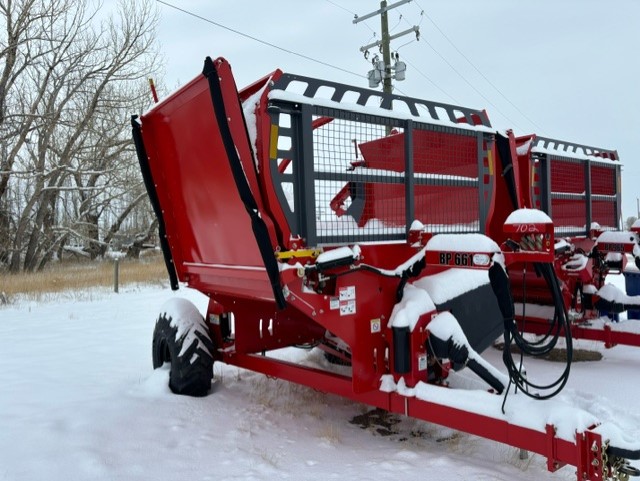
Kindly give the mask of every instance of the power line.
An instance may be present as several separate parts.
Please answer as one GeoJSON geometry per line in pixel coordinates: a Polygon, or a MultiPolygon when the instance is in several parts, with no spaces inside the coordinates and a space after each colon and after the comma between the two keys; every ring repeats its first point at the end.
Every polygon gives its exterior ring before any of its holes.
{"type": "Polygon", "coordinates": [[[403,56],[403,60],[424,78],[433,86],[449,98],[456,104],[460,104],[460,102],[447,92],[439,86],[430,78],[424,73],[403,56]]]}
{"type": "MultiPolygon", "coordinates": [[[[328,3],[338,8],[351,14],[356,18],[358,17],[357,13],[331,0],[326,0],[328,3]]],[[[376,34],[376,31],[369,25],[365,22],[362,23],[367,27],[367,28],[373,32],[375,38],[376,34]]]]}
{"type": "Polygon", "coordinates": [[[339,8],[347,12],[352,14],[352,15],[356,16],[358,15],[354,12],[343,6],[336,3],[331,0],[326,0],[326,1],[334,6],[339,8]]]}
{"type": "MultiPolygon", "coordinates": [[[[511,119],[503,112],[481,92],[459,71],[428,41],[424,39],[424,44],[430,47],[456,74],[486,102],[497,112],[509,122],[514,126],[521,130],[523,130],[516,122],[511,119]]],[[[404,20],[410,25],[407,19],[404,20]]]]}
{"type": "MultiPolygon", "coordinates": [[[[223,29],[231,32],[235,34],[289,54],[351,75],[363,78],[364,76],[360,74],[309,56],[280,46],[227,26],[172,4],[164,0],[156,0],[156,2],[195,18],[223,29]]],[[[459,103],[456,99],[440,87],[431,79],[414,65],[409,62],[406,62],[413,68],[424,78],[445,95],[457,103],[459,103]]],[[[459,75],[480,95],[500,113],[499,109],[496,107],[474,87],[450,64],[430,45],[429,45],[459,75]]],[[[356,14],[334,2],[330,0],[325,1],[354,15],[356,14]]],[[[508,120],[513,123],[506,115],[502,114],[508,120]]],[[[404,18],[400,15],[399,22],[404,18]]],[[[376,32],[367,25],[374,33],[376,32]]]]}
{"type": "Polygon", "coordinates": [[[493,89],[497,91],[500,96],[505,100],[521,115],[533,126],[540,131],[543,130],[503,93],[480,69],[466,56],[446,34],[430,16],[425,13],[424,9],[416,2],[416,6],[421,10],[421,16],[426,17],[447,41],[473,68],[493,89]]]}
{"type": "Polygon", "coordinates": [[[400,49],[417,41],[415,38],[411,40],[410,41],[405,43],[394,49],[397,54],[400,50],[400,49]]]}
{"type": "Polygon", "coordinates": [[[176,6],[163,0],[155,0],[159,3],[171,8],[208,23],[259,43],[279,50],[284,52],[304,59],[330,68],[362,78],[365,76],[354,72],[331,64],[285,48],[263,40],[248,34],[239,31],[187,10],[176,6]]]}
{"type": "Polygon", "coordinates": [[[389,31],[390,34],[394,32],[398,27],[401,23],[403,18],[402,14],[399,14],[398,22],[392,27],[389,31]]]}
{"type": "Polygon", "coordinates": [[[517,128],[522,130],[520,126],[516,122],[511,119],[504,113],[479,90],[460,72],[436,49],[429,42],[425,40],[424,43],[432,49],[453,71],[470,87],[483,99],[493,108],[508,121],[517,128]]]}

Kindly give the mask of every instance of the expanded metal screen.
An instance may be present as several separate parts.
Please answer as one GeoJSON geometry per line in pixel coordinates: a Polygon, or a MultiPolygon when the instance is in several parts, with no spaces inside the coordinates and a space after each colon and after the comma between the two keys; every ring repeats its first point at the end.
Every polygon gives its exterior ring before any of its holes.
{"type": "Polygon", "coordinates": [[[534,150],[534,178],[540,181],[532,186],[535,197],[539,188],[542,208],[552,217],[557,235],[586,235],[594,223],[606,230],[616,230],[620,228],[620,193],[619,184],[620,166],[616,152],[544,138],[538,138],[538,146],[534,150]]]}
{"type": "Polygon", "coordinates": [[[586,206],[587,202],[584,163],[578,160],[553,157],[550,166],[551,176],[550,180],[551,188],[551,208],[556,234],[567,235],[577,232],[586,232],[587,211],[586,206]]]}
{"type": "Polygon", "coordinates": [[[619,190],[618,181],[619,169],[613,164],[600,164],[593,161],[590,165],[591,197],[591,211],[592,221],[597,223],[606,229],[619,229],[619,190]]]}
{"type": "Polygon", "coordinates": [[[477,130],[443,126],[373,115],[368,115],[328,107],[274,102],[278,107],[278,113],[272,113],[272,123],[277,126],[277,153],[272,159],[272,174],[293,233],[304,237],[309,245],[395,240],[405,239],[410,226],[417,220],[433,233],[479,232],[483,230],[490,188],[485,134],[477,130]]]}

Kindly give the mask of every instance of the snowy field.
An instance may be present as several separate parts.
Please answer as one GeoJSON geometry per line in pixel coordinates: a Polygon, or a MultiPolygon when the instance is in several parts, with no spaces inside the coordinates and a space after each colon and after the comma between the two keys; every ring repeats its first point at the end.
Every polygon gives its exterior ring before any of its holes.
{"type": "MultiPolygon", "coordinates": [[[[157,286],[124,288],[119,295],[98,289],[39,303],[24,301],[0,308],[0,480],[20,481],[117,480],[363,480],[408,479],[457,480],[555,480],[576,479],[571,466],[548,474],[544,458],[534,455],[522,461],[514,448],[414,420],[398,418],[387,437],[348,422],[369,408],[334,396],[216,363],[213,394],[199,399],[172,395],[167,387],[168,370],[151,370],[151,340],[157,309],[167,299],[176,295],[193,299],[204,311],[206,298],[185,288],[175,293],[157,286]]],[[[569,384],[562,395],[604,420],[615,420],[631,435],[640,435],[639,385],[640,349],[620,346],[606,351],[597,343],[579,343],[578,347],[603,350],[604,359],[598,362],[574,363],[569,384]]],[[[527,360],[530,377],[556,375],[562,364],[527,360]]],[[[288,356],[311,356],[311,361],[324,362],[320,353],[294,350],[288,356]]],[[[489,348],[484,357],[503,370],[499,352],[489,348]]]]}

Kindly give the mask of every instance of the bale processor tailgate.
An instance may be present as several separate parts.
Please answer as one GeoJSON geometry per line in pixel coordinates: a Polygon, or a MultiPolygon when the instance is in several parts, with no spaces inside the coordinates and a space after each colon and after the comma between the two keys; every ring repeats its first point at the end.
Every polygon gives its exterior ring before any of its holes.
{"type": "Polygon", "coordinates": [[[155,106],[141,117],[141,132],[147,154],[140,162],[147,161],[166,227],[167,237],[176,271],[180,280],[206,292],[216,292],[274,300],[274,293],[259,243],[266,243],[268,251],[272,254],[269,223],[261,208],[259,195],[253,195],[258,190],[253,158],[235,84],[228,64],[218,60],[218,76],[199,76],[175,94],[155,106]],[[220,118],[227,119],[222,124],[220,118]]]}

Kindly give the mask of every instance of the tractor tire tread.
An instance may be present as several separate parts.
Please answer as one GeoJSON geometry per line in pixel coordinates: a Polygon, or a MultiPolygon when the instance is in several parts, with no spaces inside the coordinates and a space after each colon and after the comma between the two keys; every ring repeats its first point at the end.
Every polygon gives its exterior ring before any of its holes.
{"type": "Polygon", "coordinates": [[[183,345],[188,333],[177,337],[178,328],[171,325],[172,319],[162,313],[157,319],[153,335],[152,352],[154,370],[160,367],[166,362],[171,362],[169,385],[172,392],[176,394],[198,397],[206,396],[210,389],[213,376],[213,354],[214,346],[211,340],[199,331],[195,331],[196,339],[180,354],[183,349],[183,345]],[[165,349],[169,351],[170,359],[165,359],[164,353],[165,349]]]}

